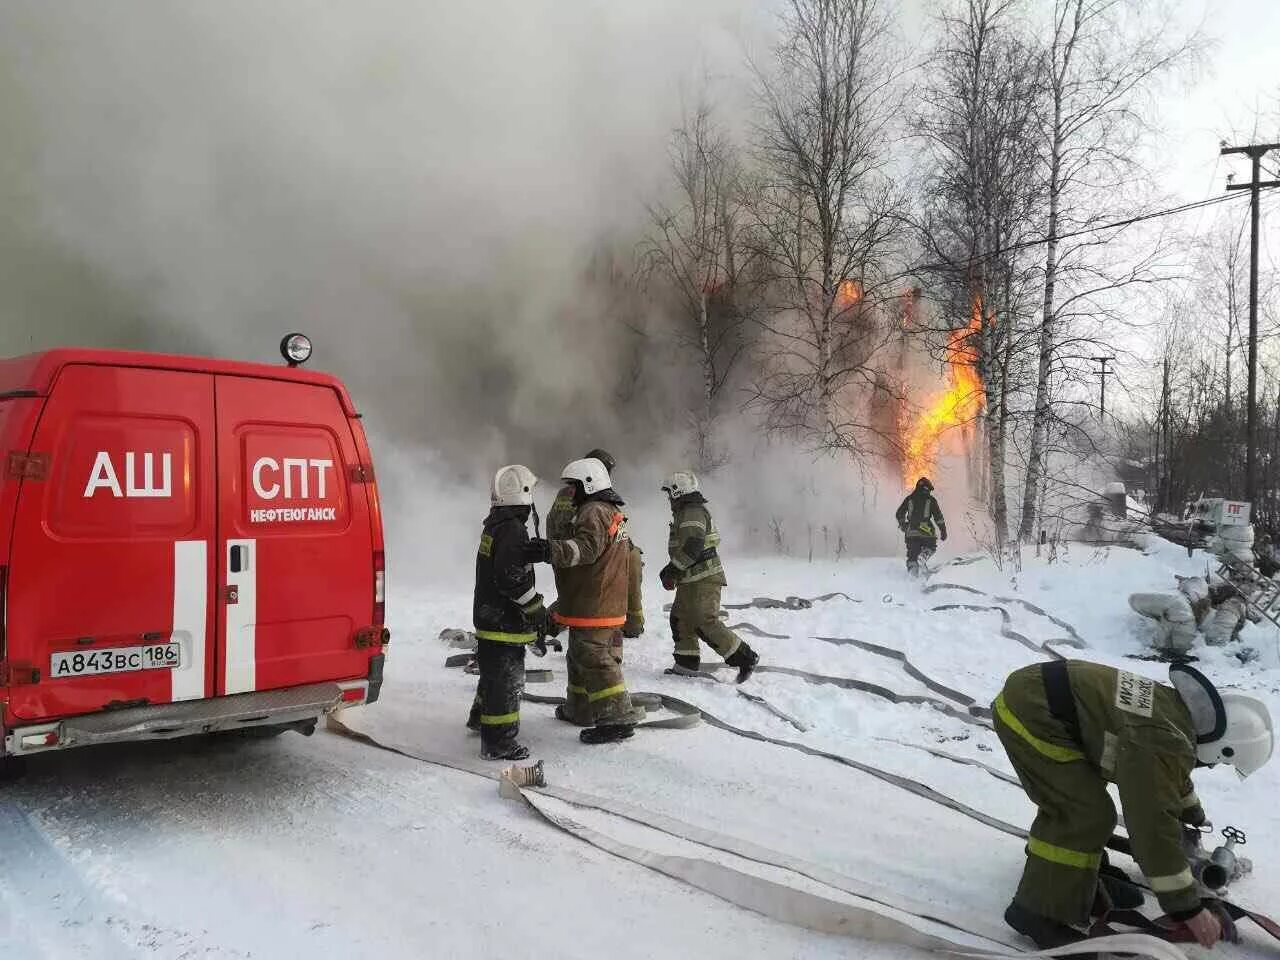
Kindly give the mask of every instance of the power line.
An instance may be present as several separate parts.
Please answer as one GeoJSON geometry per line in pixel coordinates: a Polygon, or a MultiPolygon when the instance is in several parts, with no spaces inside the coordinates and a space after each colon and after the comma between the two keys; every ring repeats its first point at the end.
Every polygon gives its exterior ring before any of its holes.
{"type": "Polygon", "coordinates": [[[1123,228],[1131,225],[1224,203],[1237,198],[1231,193],[1209,198],[1120,220],[1108,222],[1058,234],[1054,238],[1042,237],[1023,241],[972,256],[964,260],[917,264],[910,272],[930,269],[951,268],[964,263],[971,263],[1003,254],[1046,244],[1052,239],[1058,241],[1085,235],[1123,228]]]}

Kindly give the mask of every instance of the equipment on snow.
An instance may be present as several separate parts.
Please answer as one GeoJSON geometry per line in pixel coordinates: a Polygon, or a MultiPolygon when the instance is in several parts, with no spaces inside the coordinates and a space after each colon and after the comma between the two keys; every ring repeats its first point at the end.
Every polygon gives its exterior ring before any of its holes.
{"type": "Polygon", "coordinates": [[[561,479],[566,482],[574,481],[580,484],[584,493],[589,495],[612,488],[612,481],[608,470],[600,460],[593,458],[585,458],[578,460],[572,461],[565,466],[561,473],[561,479]]]}
{"type": "Polygon", "coordinates": [[[634,736],[635,724],[609,724],[607,725],[598,725],[583,729],[579,736],[580,741],[585,744],[604,744],[623,741],[629,739],[634,736]]]}
{"type": "Polygon", "coordinates": [[[541,759],[532,765],[524,766],[514,766],[504,769],[499,775],[499,795],[505,799],[520,799],[522,789],[531,787],[544,789],[547,785],[543,764],[541,759]]]}
{"type": "Polygon", "coordinates": [[[1195,830],[1188,854],[1193,874],[1205,888],[1218,892],[1227,888],[1230,884],[1252,872],[1252,862],[1247,858],[1238,856],[1235,851],[1237,845],[1242,846],[1246,844],[1247,838],[1244,832],[1232,826],[1227,826],[1221,831],[1226,842],[1208,854],[1201,845],[1201,832],[1195,830]]]}

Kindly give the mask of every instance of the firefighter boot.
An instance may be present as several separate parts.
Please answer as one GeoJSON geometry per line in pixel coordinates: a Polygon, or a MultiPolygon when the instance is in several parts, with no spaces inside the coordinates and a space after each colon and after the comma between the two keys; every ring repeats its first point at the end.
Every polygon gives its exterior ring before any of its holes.
{"type": "Polygon", "coordinates": [[[724,661],[730,666],[738,668],[736,681],[739,685],[749,679],[759,662],[758,655],[745,642],[724,661]]]}
{"type": "Polygon", "coordinates": [[[700,660],[700,656],[696,655],[676,654],[674,657],[674,666],[672,669],[672,673],[678,673],[682,671],[687,674],[695,674],[701,669],[700,660]]]}
{"type": "Polygon", "coordinates": [[[482,746],[481,757],[486,760],[506,760],[517,761],[527,759],[530,754],[529,748],[513,740],[505,743],[486,744],[482,746]]]}
{"type": "Polygon", "coordinates": [[[1114,910],[1136,910],[1145,903],[1145,896],[1122,869],[1105,862],[1099,868],[1099,883],[1114,910]]]}
{"type": "Polygon", "coordinates": [[[1085,933],[1075,928],[1050,918],[1042,916],[1024,908],[1014,900],[1006,910],[1004,916],[1005,922],[1014,930],[1033,941],[1041,949],[1051,949],[1079,942],[1088,938],[1085,933]]]}
{"type": "Polygon", "coordinates": [[[634,735],[634,724],[601,724],[583,730],[580,734],[579,740],[585,744],[602,744],[616,742],[629,739],[634,735]]]}

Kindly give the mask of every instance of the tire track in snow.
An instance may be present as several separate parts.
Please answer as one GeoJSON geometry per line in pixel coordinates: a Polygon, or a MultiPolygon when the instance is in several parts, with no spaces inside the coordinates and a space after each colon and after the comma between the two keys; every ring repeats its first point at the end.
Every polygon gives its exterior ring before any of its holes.
{"type": "Polygon", "coordinates": [[[29,960],[40,957],[84,957],[96,960],[130,960],[138,955],[112,934],[112,912],[61,851],[16,803],[0,800],[0,837],[4,837],[4,868],[0,875],[0,902],[6,906],[0,920],[0,957],[29,960]],[[49,915],[49,922],[37,922],[32,913],[49,915]]]}

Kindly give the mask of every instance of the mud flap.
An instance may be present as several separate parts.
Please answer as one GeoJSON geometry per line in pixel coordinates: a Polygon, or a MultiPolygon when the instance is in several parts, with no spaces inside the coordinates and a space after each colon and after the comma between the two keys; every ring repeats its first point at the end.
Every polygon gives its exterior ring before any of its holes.
{"type": "Polygon", "coordinates": [[[372,704],[379,699],[381,687],[384,679],[385,654],[380,653],[370,658],[368,677],[368,688],[364,704],[372,704]]]}

